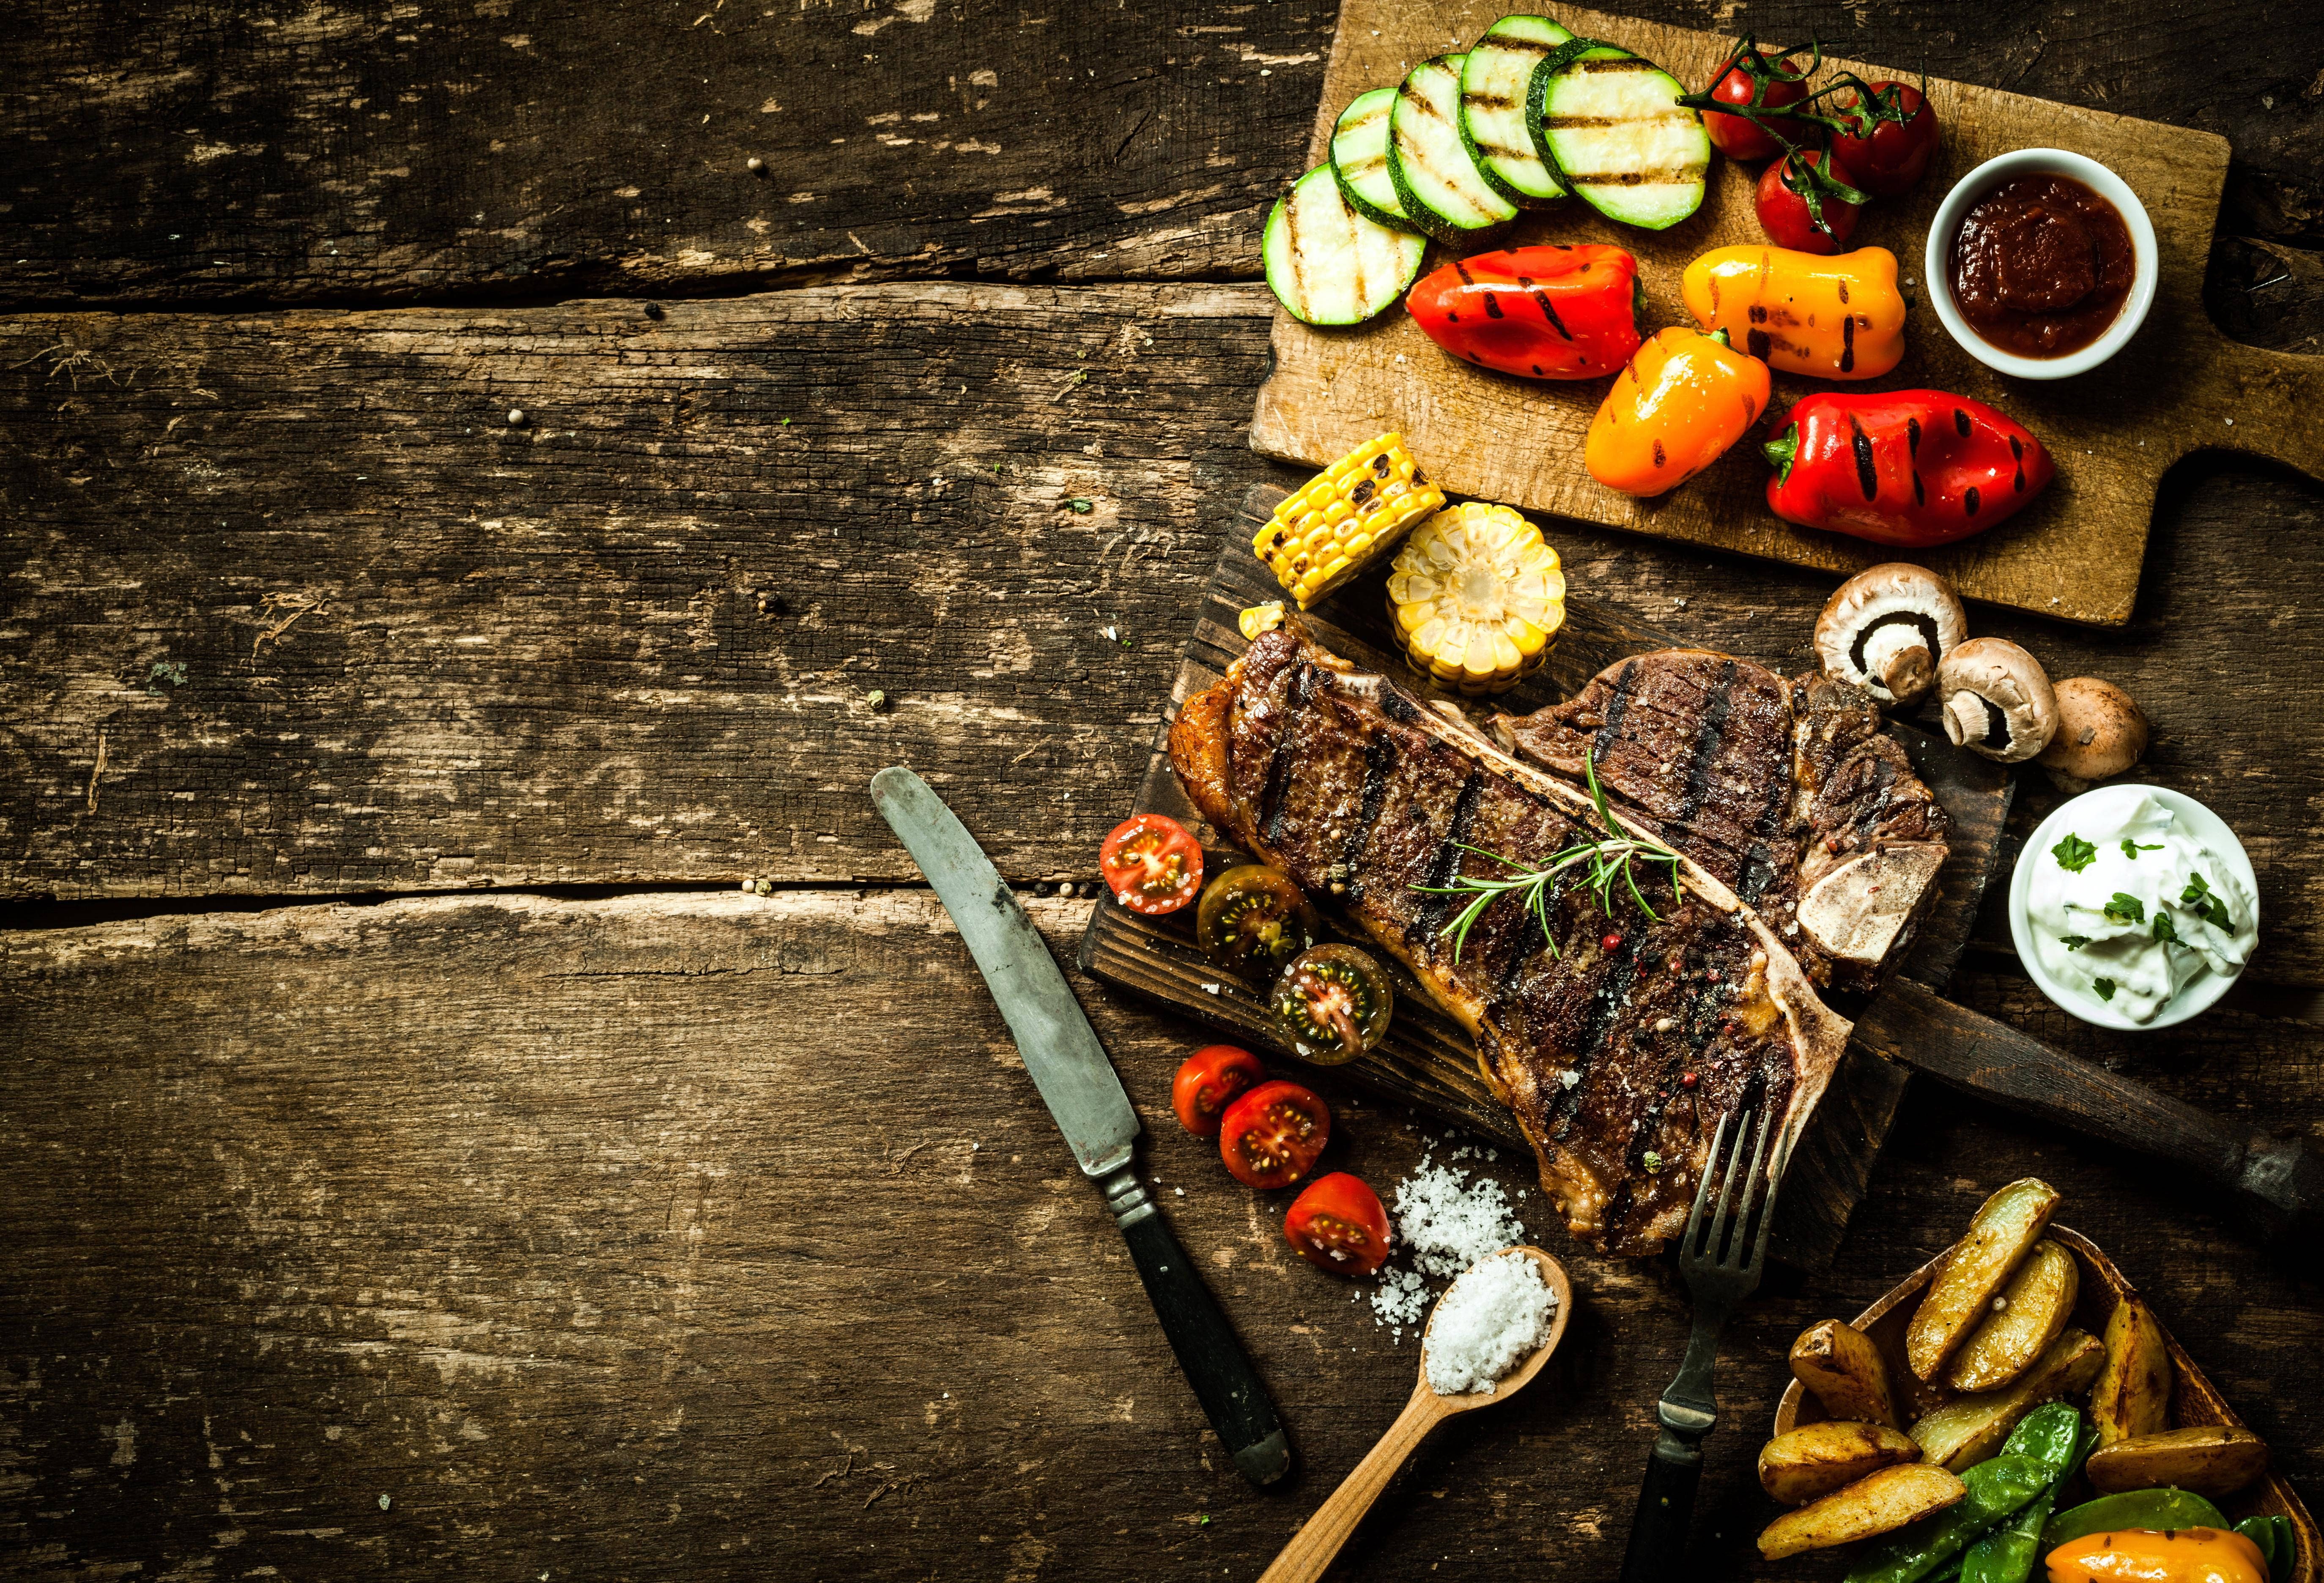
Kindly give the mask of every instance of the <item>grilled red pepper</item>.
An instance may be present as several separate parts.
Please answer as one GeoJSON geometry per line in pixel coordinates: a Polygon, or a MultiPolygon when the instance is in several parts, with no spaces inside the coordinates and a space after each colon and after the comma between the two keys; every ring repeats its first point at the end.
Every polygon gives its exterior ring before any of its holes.
{"type": "Polygon", "coordinates": [[[1763,447],[1776,471],[1767,482],[1766,501],[1776,515],[1794,523],[1909,548],[1936,547],[1986,530],[2013,515],[2043,489],[2054,475],[2054,465],[2043,445],[2021,425],[1985,404],[1936,390],[1874,393],[1818,392],[1794,405],[1781,436],[1763,447]]]}
{"type": "Polygon", "coordinates": [[[1446,265],[1416,282],[1406,300],[1413,318],[1433,340],[1464,362],[1525,377],[1572,381],[1618,373],[1642,344],[1636,318],[1642,303],[1636,261],[1628,252],[1607,244],[1535,246],[1488,253],[1446,265]]]}

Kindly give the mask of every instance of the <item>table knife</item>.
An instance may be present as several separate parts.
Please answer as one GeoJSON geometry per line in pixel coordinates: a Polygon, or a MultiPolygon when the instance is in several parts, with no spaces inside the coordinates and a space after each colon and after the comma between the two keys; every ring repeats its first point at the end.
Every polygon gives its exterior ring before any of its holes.
{"type": "Polygon", "coordinates": [[[1264,1385],[1222,1311],[1135,1173],[1132,1148],[1140,1125],[1108,1056],[1037,929],[983,851],[945,803],[909,768],[891,766],[872,777],[872,800],[921,870],[952,917],[1005,1018],[1032,1080],[1085,1173],[1104,1196],[1178,1362],[1239,1471],[1259,1486],[1272,1484],[1290,1471],[1288,1440],[1264,1385]]]}

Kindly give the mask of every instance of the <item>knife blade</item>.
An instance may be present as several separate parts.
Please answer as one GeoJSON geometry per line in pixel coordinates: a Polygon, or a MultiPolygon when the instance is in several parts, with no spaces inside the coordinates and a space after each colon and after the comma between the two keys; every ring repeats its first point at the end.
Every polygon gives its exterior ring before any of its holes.
{"type": "Polygon", "coordinates": [[[1116,1072],[1041,935],[982,851],[948,806],[911,769],[897,765],[872,777],[872,797],[951,916],[1002,1014],[1028,1071],[1085,1174],[1100,1187],[1181,1367],[1239,1470],[1261,1486],[1281,1478],[1292,1466],[1288,1442],[1267,1389],[1213,1295],[1174,1237],[1132,1164],[1139,1124],[1116,1072]]]}

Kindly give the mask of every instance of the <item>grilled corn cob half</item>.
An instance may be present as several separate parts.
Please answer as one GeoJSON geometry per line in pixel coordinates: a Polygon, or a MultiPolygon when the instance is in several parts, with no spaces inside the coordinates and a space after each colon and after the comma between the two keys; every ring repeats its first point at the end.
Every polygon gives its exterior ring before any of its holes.
{"type": "Polygon", "coordinates": [[[1281,502],[1254,541],[1253,553],[1274,572],[1280,584],[1304,612],[1396,546],[1414,523],[1444,506],[1443,493],[1427,480],[1398,434],[1388,432],[1360,446],[1281,502]]]}
{"type": "Polygon", "coordinates": [[[1413,667],[1468,695],[1500,693],[1542,665],[1564,621],[1565,583],[1558,557],[1534,524],[1507,506],[1469,502],[1437,512],[1413,531],[1396,557],[1387,586],[1392,624],[1413,667]]]}

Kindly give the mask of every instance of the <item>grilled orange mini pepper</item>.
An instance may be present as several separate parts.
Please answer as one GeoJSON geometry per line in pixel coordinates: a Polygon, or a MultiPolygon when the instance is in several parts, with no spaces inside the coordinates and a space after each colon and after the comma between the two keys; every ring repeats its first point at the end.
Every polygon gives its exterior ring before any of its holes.
{"type": "Polygon", "coordinates": [[[1717,459],[1740,438],[1767,406],[1771,377],[1765,363],[1732,350],[1727,336],[1675,327],[1661,330],[1638,349],[1609,390],[1585,437],[1585,461],[1591,475],[1602,485],[1636,496],[1656,496],[1676,486],[1717,459]]]}
{"type": "Polygon", "coordinates": [[[2269,1569],[2256,1544],[2244,1535],[2205,1526],[2170,1531],[2118,1531],[2089,1534],[2057,1547],[2045,1558],[2049,1583],[2268,1583],[2269,1569]]]}
{"type": "Polygon", "coordinates": [[[1724,329],[1749,353],[1784,373],[1841,380],[1870,379],[1887,373],[1902,360],[1905,304],[1898,290],[1896,259],[1886,249],[1870,246],[1840,256],[1824,256],[1761,245],[1738,245],[1711,251],[1691,262],[1683,275],[1682,294],[1685,306],[1705,330],[1724,329]]]}

